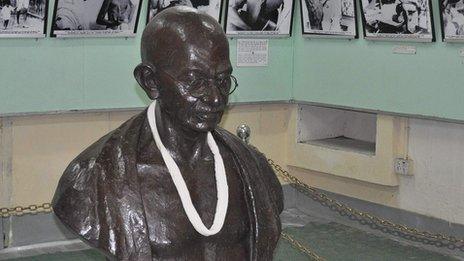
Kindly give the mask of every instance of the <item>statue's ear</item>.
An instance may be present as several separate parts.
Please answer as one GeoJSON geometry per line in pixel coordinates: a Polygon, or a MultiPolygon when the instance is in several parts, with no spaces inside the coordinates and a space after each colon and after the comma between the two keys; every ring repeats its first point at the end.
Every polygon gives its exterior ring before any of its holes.
{"type": "Polygon", "coordinates": [[[137,81],[147,94],[149,98],[153,100],[158,98],[159,94],[159,83],[155,76],[155,70],[154,66],[148,64],[142,63],[141,62],[134,70],[134,76],[137,81]]]}

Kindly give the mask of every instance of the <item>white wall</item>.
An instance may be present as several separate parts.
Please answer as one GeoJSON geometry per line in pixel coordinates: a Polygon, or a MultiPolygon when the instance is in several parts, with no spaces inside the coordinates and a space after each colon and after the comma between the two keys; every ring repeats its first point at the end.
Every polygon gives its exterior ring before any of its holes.
{"type": "MultiPolygon", "coordinates": [[[[317,166],[305,165],[306,170],[301,167],[290,167],[291,173],[310,185],[321,189],[356,198],[446,220],[453,223],[464,224],[464,124],[451,123],[442,121],[409,118],[409,140],[407,147],[407,154],[413,162],[413,176],[399,176],[398,186],[391,186],[377,185],[367,182],[365,178],[357,180],[343,175],[334,175],[317,171],[317,166]]],[[[323,130],[326,125],[324,121],[330,118],[316,114],[322,109],[315,109],[315,117],[306,119],[307,129],[323,130]]],[[[341,170],[344,174],[352,171],[347,161],[341,170]]],[[[335,152],[324,155],[324,160],[330,160],[337,156],[335,152]]],[[[379,175],[377,166],[371,175],[379,175]]],[[[350,119],[351,123],[355,120],[350,119]]]]}
{"type": "Polygon", "coordinates": [[[401,177],[398,196],[398,206],[401,208],[427,215],[444,219],[451,222],[464,224],[464,124],[447,123],[429,120],[410,119],[409,155],[414,162],[414,176],[410,177],[401,177]]]}

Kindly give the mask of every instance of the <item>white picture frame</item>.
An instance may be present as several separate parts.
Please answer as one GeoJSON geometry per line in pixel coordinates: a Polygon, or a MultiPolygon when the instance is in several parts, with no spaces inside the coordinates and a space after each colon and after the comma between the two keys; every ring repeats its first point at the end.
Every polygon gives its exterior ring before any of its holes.
{"type": "Polygon", "coordinates": [[[302,34],[306,37],[339,38],[353,39],[358,37],[356,7],[356,0],[300,0],[301,12],[302,34]]]}
{"type": "Polygon", "coordinates": [[[149,0],[148,6],[147,19],[147,23],[158,13],[163,10],[170,7],[182,5],[183,6],[189,6],[195,8],[201,12],[209,15],[213,17],[217,22],[221,23],[223,0],[149,0]]]}
{"type": "Polygon", "coordinates": [[[248,38],[257,37],[291,37],[292,25],[294,6],[294,0],[265,0],[264,2],[259,0],[227,0],[225,24],[225,31],[227,36],[232,37],[244,37],[248,38]]]}
{"type": "Polygon", "coordinates": [[[46,36],[46,30],[48,14],[48,0],[2,0],[0,6],[0,38],[42,38],[46,36]]]}
{"type": "Polygon", "coordinates": [[[448,42],[464,42],[464,0],[439,0],[440,8],[440,21],[443,41],[448,42]]]}
{"type": "Polygon", "coordinates": [[[370,40],[404,41],[419,42],[431,42],[435,40],[432,11],[432,6],[430,0],[361,0],[361,9],[362,13],[364,38],[370,40]]]}
{"type": "Polygon", "coordinates": [[[94,0],[90,1],[66,0],[56,0],[52,23],[51,36],[60,38],[75,37],[134,37],[136,33],[142,0],[94,0]]]}

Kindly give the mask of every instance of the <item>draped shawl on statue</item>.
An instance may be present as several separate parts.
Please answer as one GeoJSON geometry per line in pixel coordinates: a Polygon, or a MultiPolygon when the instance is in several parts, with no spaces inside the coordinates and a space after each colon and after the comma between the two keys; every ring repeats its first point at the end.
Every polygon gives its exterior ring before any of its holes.
{"type": "MultiPolygon", "coordinates": [[[[54,212],[63,223],[92,246],[100,249],[110,257],[115,257],[119,260],[153,260],[152,256],[148,234],[143,204],[144,199],[140,192],[139,177],[137,170],[137,154],[142,126],[147,123],[146,110],[129,120],[93,144],[72,161],[65,171],[59,182],[53,201],[54,212]]],[[[283,209],[282,189],[272,169],[263,155],[244,143],[236,137],[223,129],[218,128],[212,133],[216,141],[225,145],[233,152],[246,196],[250,226],[249,251],[251,260],[272,260],[273,251],[280,236],[280,222],[279,215],[283,209]]]]}

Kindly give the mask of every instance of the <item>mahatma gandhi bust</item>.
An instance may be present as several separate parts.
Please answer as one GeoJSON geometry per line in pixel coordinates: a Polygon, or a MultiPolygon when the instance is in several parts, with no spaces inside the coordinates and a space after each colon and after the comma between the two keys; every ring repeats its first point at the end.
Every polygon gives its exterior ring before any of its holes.
{"type": "Polygon", "coordinates": [[[213,18],[186,7],[172,7],[158,14],[147,26],[143,33],[141,48],[142,63],[135,68],[134,76],[153,102],[149,107],[97,141],[75,158],[66,169],[60,181],[53,200],[53,207],[56,215],[67,227],[91,246],[99,249],[112,260],[271,260],[281,231],[279,215],[283,207],[282,189],[272,169],[263,155],[233,135],[218,126],[236,82],[232,74],[232,68],[229,58],[228,42],[221,27],[213,18]]]}

